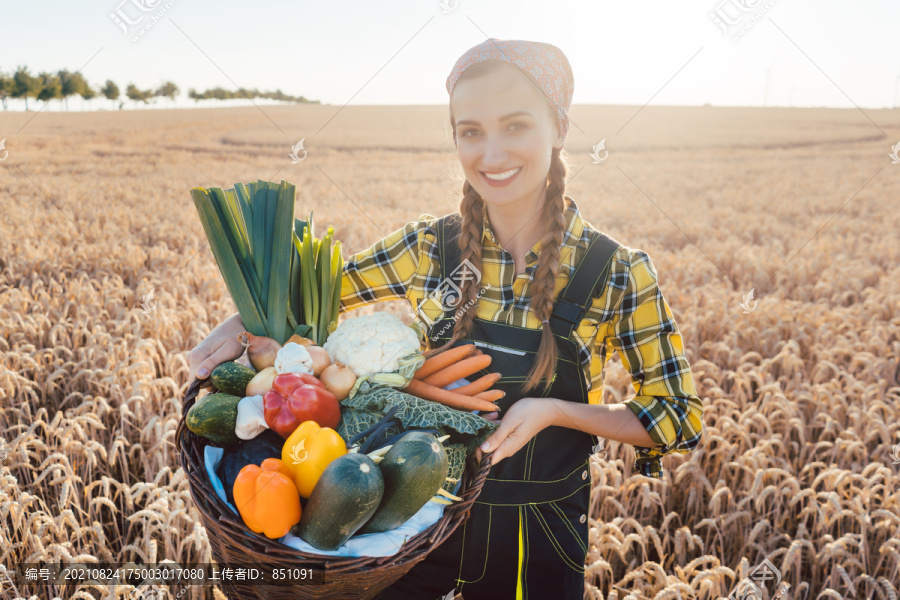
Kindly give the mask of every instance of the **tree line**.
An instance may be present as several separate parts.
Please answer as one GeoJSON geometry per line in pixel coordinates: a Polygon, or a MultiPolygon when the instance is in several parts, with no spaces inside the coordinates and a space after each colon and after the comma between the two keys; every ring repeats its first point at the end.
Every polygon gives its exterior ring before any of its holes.
{"type": "MultiPolygon", "coordinates": [[[[62,99],[68,111],[68,97],[78,95],[88,102],[100,94],[114,103],[121,97],[120,88],[111,80],[107,80],[99,90],[95,90],[80,73],[63,69],[56,72],[42,72],[33,76],[27,67],[21,66],[11,75],[0,71],[0,101],[4,110],[8,110],[7,98],[24,98],[26,111],[29,98],[45,101],[62,99]]],[[[263,98],[289,102],[305,103],[310,101],[302,96],[297,97],[285,94],[279,90],[272,92],[261,92],[255,89],[234,91],[216,87],[199,93],[193,88],[189,90],[188,96],[196,101],[207,99],[223,100],[237,98],[263,98]]],[[[137,105],[138,101],[147,104],[152,98],[163,97],[173,100],[180,90],[176,84],[170,81],[166,81],[156,89],[141,89],[132,83],[126,87],[125,96],[137,105]]],[[[121,101],[118,108],[123,108],[121,101]]]]}

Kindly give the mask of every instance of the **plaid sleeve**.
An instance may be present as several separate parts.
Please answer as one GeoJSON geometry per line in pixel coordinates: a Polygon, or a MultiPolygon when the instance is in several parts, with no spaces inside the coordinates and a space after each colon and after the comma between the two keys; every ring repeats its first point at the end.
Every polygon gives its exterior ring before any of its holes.
{"type": "Polygon", "coordinates": [[[633,248],[624,291],[606,332],[608,342],[619,354],[624,366],[631,374],[637,395],[625,402],[638,417],[658,445],[651,448],[635,446],[635,469],[647,477],[664,478],[661,457],[672,452],[687,453],[699,443],[702,431],[702,402],[696,393],[690,367],[684,355],[682,339],[670,309],[658,286],[657,274],[648,253],[633,248]]]}
{"type": "Polygon", "coordinates": [[[420,258],[427,233],[434,233],[435,216],[423,215],[416,221],[410,222],[377,242],[369,248],[352,255],[345,261],[341,285],[340,313],[346,311],[380,301],[407,298],[411,290],[410,286],[420,266],[420,258]]]}

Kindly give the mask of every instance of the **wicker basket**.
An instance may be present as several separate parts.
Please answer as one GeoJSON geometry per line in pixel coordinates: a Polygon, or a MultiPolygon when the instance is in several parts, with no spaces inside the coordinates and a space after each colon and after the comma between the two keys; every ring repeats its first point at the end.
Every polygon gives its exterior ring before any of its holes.
{"type": "Polygon", "coordinates": [[[326,556],[299,551],[254,533],[220,500],[209,481],[204,464],[204,449],[207,441],[193,433],[185,426],[185,415],[194,403],[201,388],[208,387],[215,391],[208,379],[200,380],[195,379],[185,394],[182,414],[176,434],[176,444],[183,469],[188,476],[191,494],[208,534],[214,560],[218,563],[245,564],[254,563],[276,568],[294,569],[301,568],[314,569],[314,584],[300,583],[294,585],[263,585],[249,581],[222,583],[223,590],[231,600],[370,599],[398,580],[431,551],[449,537],[468,516],[471,507],[478,496],[490,469],[490,454],[485,454],[479,466],[472,456],[467,460],[459,494],[462,500],[446,506],[441,519],[430,527],[408,540],[396,554],[386,557],[342,557],[326,556]]]}

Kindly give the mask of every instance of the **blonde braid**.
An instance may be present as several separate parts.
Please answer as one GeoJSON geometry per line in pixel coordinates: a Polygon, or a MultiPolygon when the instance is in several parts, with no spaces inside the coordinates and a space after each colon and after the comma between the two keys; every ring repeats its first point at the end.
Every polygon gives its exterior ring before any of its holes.
{"type": "Polygon", "coordinates": [[[560,267],[560,250],[566,229],[564,213],[566,209],[565,189],[568,167],[560,151],[554,147],[548,177],[548,189],[542,217],[550,224],[549,230],[541,241],[540,253],[530,286],[532,311],[542,323],[542,337],[533,367],[528,376],[523,388],[525,392],[538,388],[543,380],[543,392],[550,389],[557,362],[557,347],[553,332],[548,322],[555,300],[555,286],[560,267]]]}

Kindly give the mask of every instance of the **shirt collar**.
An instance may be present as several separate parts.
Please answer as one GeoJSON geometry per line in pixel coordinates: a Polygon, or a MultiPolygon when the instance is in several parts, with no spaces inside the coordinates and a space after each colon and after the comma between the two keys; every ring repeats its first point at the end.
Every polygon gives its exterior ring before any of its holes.
{"type": "MultiPolygon", "coordinates": [[[[583,241],[584,227],[584,223],[580,215],[580,212],[574,200],[566,194],[565,198],[569,203],[564,213],[564,217],[566,221],[566,230],[563,237],[561,248],[570,245],[575,245],[583,241]]],[[[482,244],[486,239],[495,245],[502,248],[498,242],[491,228],[487,212],[485,209],[483,219],[483,229],[482,244]]],[[[540,250],[540,241],[538,241],[526,255],[526,264],[531,264],[536,261],[540,250]]]]}

